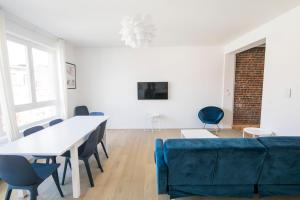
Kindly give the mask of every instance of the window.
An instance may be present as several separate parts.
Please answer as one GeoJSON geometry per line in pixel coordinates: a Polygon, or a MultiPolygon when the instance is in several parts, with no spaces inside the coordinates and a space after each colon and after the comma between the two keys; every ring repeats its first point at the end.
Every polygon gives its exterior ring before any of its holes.
{"type": "Polygon", "coordinates": [[[32,50],[33,64],[34,68],[35,86],[36,98],[37,102],[47,101],[51,100],[55,100],[55,92],[54,83],[53,65],[51,62],[51,58],[48,52],[33,48],[32,50]]]}
{"type": "Polygon", "coordinates": [[[27,103],[31,103],[30,81],[29,73],[29,69],[27,57],[28,50],[26,46],[21,44],[16,43],[11,41],[8,41],[7,46],[8,44],[8,53],[9,57],[10,69],[11,78],[14,101],[15,105],[25,104],[27,103]]]}
{"type": "Polygon", "coordinates": [[[57,97],[56,70],[54,62],[55,56],[54,52],[52,49],[41,46],[32,42],[8,36],[7,46],[8,50],[9,66],[13,96],[16,113],[17,122],[20,129],[39,123],[45,120],[49,120],[57,115],[57,97]]]}

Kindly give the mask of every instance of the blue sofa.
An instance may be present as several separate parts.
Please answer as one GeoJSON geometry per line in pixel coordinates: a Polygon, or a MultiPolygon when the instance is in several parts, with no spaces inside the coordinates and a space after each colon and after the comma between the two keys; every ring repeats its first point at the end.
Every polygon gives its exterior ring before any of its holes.
{"type": "Polygon", "coordinates": [[[300,137],[267,137],[265,138],[227,138],[205,139],[169,139],[164,142],[160,139],[156,139],[155,144],[155,154],[157,181],[157,189],[159,194],[169,194],[171,199],[180,197],[193,196],[217,196],[240,197],[252,197],[256,187],[260,196],[283,195],[300,195],[300,137]]]}

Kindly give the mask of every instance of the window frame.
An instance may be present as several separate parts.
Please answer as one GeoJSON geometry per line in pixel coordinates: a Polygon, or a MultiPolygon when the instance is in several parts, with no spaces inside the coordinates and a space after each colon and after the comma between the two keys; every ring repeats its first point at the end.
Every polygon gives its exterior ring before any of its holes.
{"type": "MultiPolygon", "coordinates": [[[[31,98],[31,103],[22,104],[16,105],[14,103],[15,111],[14,109],[15,114],[20,113],[18,112],[26,111],[49,106],[56,106],[56,114],[50,118],[44,119],[39,120],[31,123],[18,126],[19,130],[23,130],[31,126],[39,124],[44,124],[48,121],[53,119],[59,116],[59,95],[58,74],[57,61],[57,57],[55,49],[38,43],[33,41],[24,39],[8,33],[6,35],[6,41],[10,41],[26,46],[27,50],[27,61],[29,73],[30,90],[31,98]],[[53,67],[53,81],[55,93],[55,100],[42,101],[38,102],[36,96],[36,87],[34,69],[33,57],[32,50],[35,49],[47,52],[51,57],[51,64],[53,67]]],[[[10,73],[10,63],[8,67],[10,73]]],[[[12,85],[11,79],[10,81],[12,85]]],[[[12,86],[11,88],[12,91],[12,86]]]]}

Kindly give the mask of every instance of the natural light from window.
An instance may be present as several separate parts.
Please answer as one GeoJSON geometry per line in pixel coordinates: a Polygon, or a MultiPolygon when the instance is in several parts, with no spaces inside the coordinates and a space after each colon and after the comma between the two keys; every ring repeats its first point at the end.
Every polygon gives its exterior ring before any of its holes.
{"type": "Polygon", "coordinates": [[[18,112],[16,115],[19,127],[20,126],[24,126],[22,125],[30,124],[34,122],[44,120],[42,119],[47,119],[54,116],[56,113],[56,107],[54,106],[47,106],[49,107],[44,107],[36,109],[26,111],[18,112]]]}
{"type": "Polygon", "coordinates": [[[29,41],[9,36],[7,43],[11,80],[11,83],[16,114],[17,123],[20,129],[38,123],[40,123],[44,120],[48,120],[57,115],[57,105],[56,101],[57,97],[57,89],[55,72],[54,55],[55,55],[52,50],[29,41]]]}
{"type": "Polygon", "coordinates": [[[30,103],[32,102],[31,95],[29,70],[27,56],[28,52],[27,51],[27,47],[23,45],[10,41],[9,40],[7,44],[8,46],[8,51],[10,67],[11,80],[13,93],[14,100],[14,104],[17,105],[30,103]]]}
{"type": "Polygon", "coordinates": [[[54,86],[55,81],[53,80],[54,76],[53,71],[53,67],[51,63],[52,58],[51,60],[50,54],[46,52],[38,49],[33,48],[32,51],[33,58],[34,72],[35,81],[36,99],[38,102],[45,101],[54,100],[55,98],[55,93],[54,86]]]}

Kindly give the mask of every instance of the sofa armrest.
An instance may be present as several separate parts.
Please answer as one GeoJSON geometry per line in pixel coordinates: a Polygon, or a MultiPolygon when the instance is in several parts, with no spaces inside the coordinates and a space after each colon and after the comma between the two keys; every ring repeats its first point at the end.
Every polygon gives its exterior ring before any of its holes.
{"type": "Polygon", "coordinates": [[[163,140],[161,139],[156,139],[155,144],[155,156],[156,168],[157,184],[157,188],[158,194],[167,194],[168,188],[167,178],[168,174],[168,168],[166,164],[164,159],[163,144],[163,140]]]}

